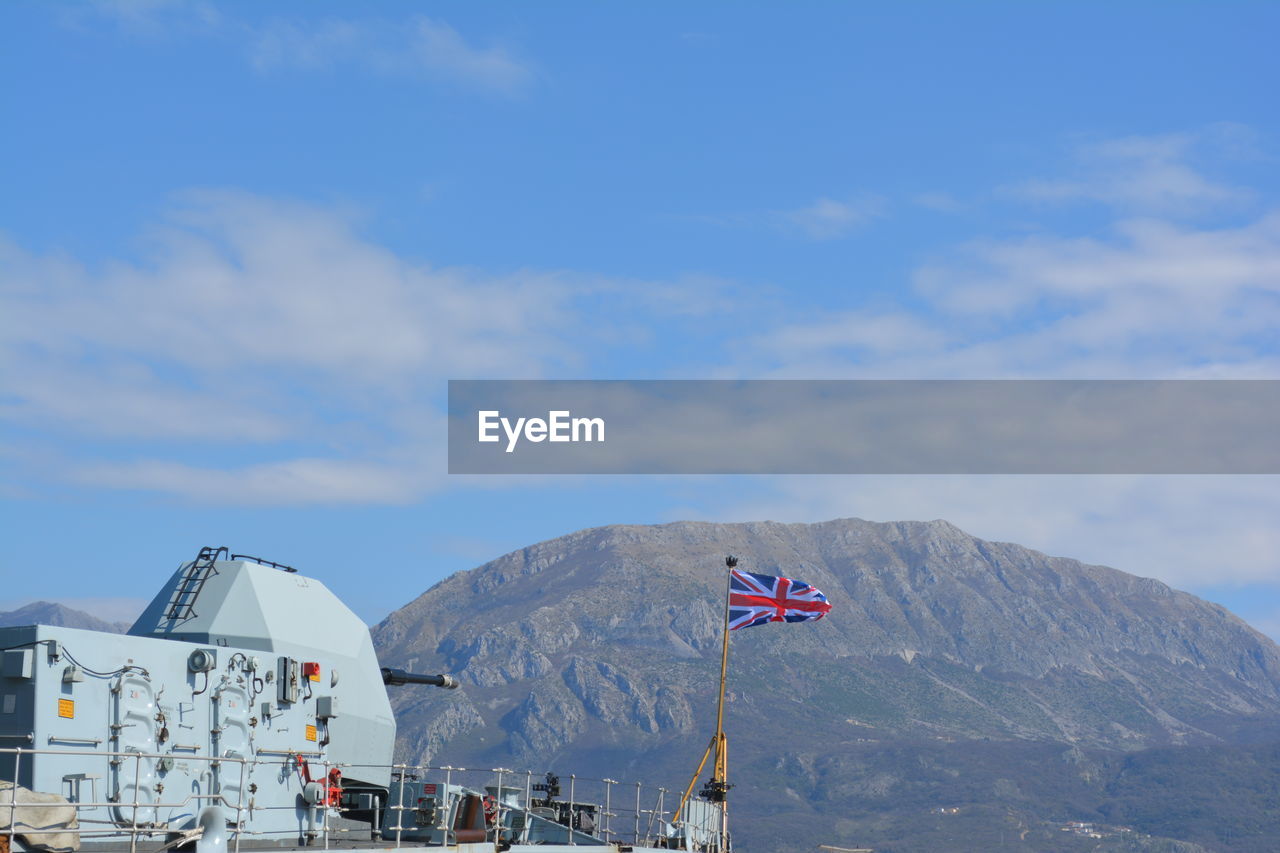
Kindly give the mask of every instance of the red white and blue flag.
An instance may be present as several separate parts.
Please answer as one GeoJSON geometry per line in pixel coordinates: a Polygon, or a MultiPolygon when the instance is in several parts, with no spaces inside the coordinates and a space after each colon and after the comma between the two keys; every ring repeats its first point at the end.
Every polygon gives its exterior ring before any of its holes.
{"type": "Polygon", "coordinates": [[[774,622],[801,622],[819,619],[831,610],[831,606],[822,592],[806,583],[788,578],[762,575],[731,569],[729,604],[729,629],[734,630],[774,622]]]}

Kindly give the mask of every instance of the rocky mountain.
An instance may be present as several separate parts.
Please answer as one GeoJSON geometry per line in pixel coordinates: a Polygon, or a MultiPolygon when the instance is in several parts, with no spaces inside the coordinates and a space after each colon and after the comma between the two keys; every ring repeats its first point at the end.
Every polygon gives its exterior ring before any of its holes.
{"type": "Polygon", "coordinates": [[[965,831],[974,837],[1017,825],[1026,849],[1058,849],[1036,841],[1040,820],[1107,817],[1105,788],[1135,769],[1123,763],[1140,751],[1186,745],[1214,747],[1269,741],[1280,718],[1280,648],[1222,608],[1152,580],[971,536],[944,521],[881,524],[849,519],[809,525],[684,523],[593,528],[523,549],[441,582],[374,628],[384,664],[458,674],[466,686],[454,694],[415,688],[395,693],[402,757],[409,760],[550,768],[565,766],[683,786],[712,732],[727,554],[737,554],[748,571],[795,576],[824,590],[835,609],[819,623],[761,626],[732,634],[728,725],[742,834],[768,842],[744,850],[813,849],[813,842],[877,841],[880,849],[931,849],[911,816],[932,814],[930,805],[967,797],[968,807],[942,833],[976,819],[965,831]],[[779,820],[806,831],[779,835],[779,820]]]}
{"type": "Polygon", "coordinates": [[[40,624],[118,633],[126,633],[131,625],[123,623],[105,621],[85,612],[53,602],[37,601],[11,611],[0,612],[0,627],[22,626],[40,624]]]}

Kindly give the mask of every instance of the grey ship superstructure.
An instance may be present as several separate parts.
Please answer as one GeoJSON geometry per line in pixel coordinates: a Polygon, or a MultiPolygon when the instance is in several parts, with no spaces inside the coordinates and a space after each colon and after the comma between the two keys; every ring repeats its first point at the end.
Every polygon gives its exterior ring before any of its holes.
{"type": "Polygon", "coordinates": [[[591,847],[621,851],[678,850],[728,853],[720,802],[691,799],[677,816],[668,813],[679,798],[663,789],[526,770],[413,767],[393,763],[395,722],[384,684],[423,683],[456,688],[450,675],[423,676],[380,667],[367,627],[320,582],[278,564],[208,548],[172,576],[126,635],[41,625],[0,629],[0,848],[28,851],[195,849],[199,853],[297,847],[368,849],[423,847],[456,851],[555,851],[591,847]]]}

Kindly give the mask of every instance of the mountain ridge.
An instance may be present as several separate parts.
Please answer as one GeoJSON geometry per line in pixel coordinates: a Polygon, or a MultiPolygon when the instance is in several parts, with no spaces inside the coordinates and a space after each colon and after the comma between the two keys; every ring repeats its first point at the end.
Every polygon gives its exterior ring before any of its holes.
{"type": "Polygon", "coordinates": [[[574,766],[614,775],[628,769],[679,777],[691,771],[676,756],[700,753],[714,716],[727,553],[737,554],[747,571],[796,577],[822,589],[834,606],[830,616],[813,623],[765,626],[732,633],[727,724],[738,770],[754,782],[743,798],[764,816],[779,808],[756,792],[784,780],[811,819],[841,805],[821,792],[829,785],[877,807],[913,800],[909,790],[944,790],[950,776],[920,769],[955,761],[963,744],[1008,744],[1009,778],[990,780],[998,808],[1031,808],[1010,791],[1032,789],[1047,746],[1061,785],[1029,801],[1042,810],[1071,785],[1075,803],[1096,795],[1124,765],[1105,757],[1187,744],[1222,745],[1271,739],[1280,716],[1280,647],[1226,610],[1149,578],[974,537],[945,521],[879,523],[841,518],[815,524],[677,522],[592,528],[531,545],[441,581],[372,629],[383,662],[423,671],[453,671],[465,685],[453,695],[416,690],[392,697],[401,728],[398,748],[405,761],[493,761],[488,766],[574,766]],[[789,741],[798,730],[826,745],[819,753],[789,741]],[[864,762],[874,753],[893,769],[885,773],[864,762]],[[882,781],[869,784],[857,766],[882,781]]]}
{"type": "MultiPolygon", "coordinates": [[[[525,611],[531,599],[508,602],[490,595],[501,588],[515,589],[565,559],[561,551],[588,545],[601,552],[640,542],[637,531],[677,533],[675,544],[689,544],[689,533],[744,532],[759,539],[775,538],[779,531],[890,533],[881,543],[898,546],[899,555],[876,549],[864,555],[861,577],[850,556],[843,565],[816,565],[811,554],[796,554],[792,560],[754,556],[743,567],[763,573],[790,574],[823,588],[837,606],[824,624],[837,623],[856,613],[859,647],[842,647],[841,654],[895,654],[929,652],[958,662],[987,667],[1003,662],[1005,670],[1035,677],[1062,663],[1087,669],[1085,662],[1036,641],[1035,631],[1048,631],[1058,643],[1081,639],[1095,651],[1105,650],[1079,618],[1045,611],[1024,575],[1018,590],[1011,585],[1010,562],[1032,560],[1040,580],[1083,610],[1108,617],[1118,626],[1112,646],[1139,654],[1160,652],[1173,663],[1199,663],[1209,654],[1222,663],[1226,652],[1194,625],[1151,625],[1136,621],[1132,603],[1172,615],[1189,608],[1218,622],[1215,627],[1253,640],[1253,657],[1238,662],[1232,673],[1280,698],[1280,647],[1225,609],[1153,580],[1067,558],[1053,557],[1015,544],[979,540],[945,521],[876,523],[842,519],[811,525],[758,522],[736,525],[681,521],[655,526],[621,525],[592,528],[523,548],[442,581],[374,627],[380,649],[401,653],[401,638],[412,632],[417,649],[441,636],[460,620],[436,612],[430,625],[409,631],[408,624],[424,614],[430,600],[466,601],[468,620],[490,611],[509,616],[525,611]],[[985,612],[965,612],[979,602],[947,602],[926,587],[949,581],[957,593],[965,586],[987,597],[994,582],[1028,604],[1019,614],[1025,624],[1018,650],[992,650],[990,637],[983,643],[985,612]],[[935,567],[940,560],[952,569],[951,577],[939,576],[935,567]],[[1113,598],[1109,609],[1097,605],[1102,592],[1113,598]],[[851,583],[833,574],[833,569],[846,569],[851,583]]],[[[723,577],[720,551],[703,535],[704,545],[689,557],[690,567],[683,573],[669,561],[652,561],[643,568],[701,583],[700,595],[689,602],[700,613],[669,625],[681,642],[671,645],[685,654],[702,650],[711,639],[718,644],[719,626],[705,624],[718,618],[718,607],[706,612],[698,603],[712,601],[713,579],[723,577]]],[[[636,565],[606,561],[597,567],[610,583],[635,583],[636,565]]],[[[566,578],[552,578],[532,596],[534,604],[565,586],[566,578]]],[[[833,543],[844,548],[851,544],[847,535],[833,543]]],[[[599,629],[598,621],[585,614],[590,627],[599,629]]],[[[715,546],[730,537],[713,536],[715,546]]],[[[574,579],[580,579],[581,566],[573,568],[574,579]]]]}
{"type": "Polygon", "coordinates": [[[10,611],[0,612],[0,627],[8,627],[40,624],[108,632],[113,633],[126,633],[131,626],[127,623],[107,621],[84,611],[68,607],[57,602],[41,600],[32,602],[10,611]]]}

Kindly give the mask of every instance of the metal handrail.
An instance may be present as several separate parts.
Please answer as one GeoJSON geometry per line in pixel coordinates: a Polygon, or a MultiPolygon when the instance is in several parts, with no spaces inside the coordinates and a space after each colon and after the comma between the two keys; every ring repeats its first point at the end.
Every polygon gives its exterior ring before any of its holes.
{"type": "MultiPolygon", "coordinates": [[[[210,764],[239,764],[239,784],[234,801],[224,793],[188,794],[179,799],[144,800],[139,796],[142,761],[164,757],[158,753],[49,748],[0,747],[0,756],[13,755],[13,787],[7,802],[0,801],[0,808],[9,807],[9,828],[0,830],[0,836],[43,835],[72,831],[65,829],[17,829],[18,783],[24,763],[39,754],[72,755],[134,762],[133,801],[74,801],[80,835],[93,838],[128,837],[130,853],[137,853],[140,839],[177,831],[168,825],[138,824],[139,812],[186,809],[194,802],[218,803],[234,815],[230,841],[233,853],[239,853],[243,838],[287,837],[295,830],[252,829],[246,825],[246,813],[293,810],[294,806],[265,806],[246,802],[246,778],[252,767],[288,766],[298,753],[261,751],[254,757],[183,755],[183,760],[210,764]],[[130,814],[130,821],[101,819],[84,814],[97,809],[115,809],[117,814],[130,814]]],[[[634,782],[634,808],[621,805],[622,800],[613,796],[612,786],[622,784],[615,779],[568,775],[568,845],[576,845],[578,806],[592,807],[598,823],[589,834],[607,843],[630,843],[639,846],[665,838],[668,823],[679,823],[680,815],[669,815],[665,806],[667,789],[634,782]],[[629,823],[631,832],[614,831],[629,823]],[[631,821],[613,819],[628,816],[631,821]]],[[[447,765],[415,764],[323,763],[325,777],[333,766],[346,771],[367,768],[389,771],[393,780],[443,776],[444,794],[458,790],[479,793],[496,777],[498,807],[493,829],[500,835],[506,823],[505,818],[515,808],[528,812],[533,800],[533,771],[504,768],[470,768],[447,765]],[[504,780],[524,774],[523,804],[513,807],[506,802],[504,780]]],[[[405,803],[404,784],[399,785],[394,804],[387,802],[380,807],[395,815],[394,826],[382,825],[384,843],[392,840],[396,849],[409,845],[404,834],[423,829],[403,818],[417,809],[416,803],[405,803]]],[[[317,829],[327,850],[332,839],[360,830],[329,825],[330,807],[319,806],[321,822],[317,829]]],[[[437,821],[432,827],[446,843],[456,840],[447,807],[436,809],[437,821]]],[[[727,850],[728,838],[713,830],[713,849],[727,850]]],[[[515,836],[527,835],[532,822],[527,820],[515,836]]]]}

